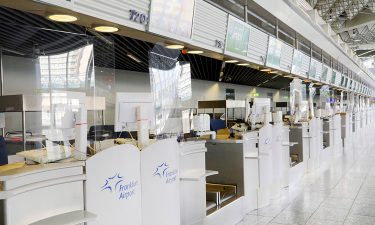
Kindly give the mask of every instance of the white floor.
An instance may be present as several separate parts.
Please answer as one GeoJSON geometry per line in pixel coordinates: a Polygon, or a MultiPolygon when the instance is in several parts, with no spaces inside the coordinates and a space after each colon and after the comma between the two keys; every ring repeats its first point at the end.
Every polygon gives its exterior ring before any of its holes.
{"type": "Polygon", "coordinates": [[[248,214],[244,220],[238,225],[277,225],[281,224],[296,225],[368,225],[375,225],[375,149],[355,149],[353,153],[348,153],[344,156],[336,160],[329,169],[319,174],[309,174],[304,177],[303,181],[297,186],[284,190],[280,198],[273,201],[271,205],[265,208],[254,211],[248,214]]]}

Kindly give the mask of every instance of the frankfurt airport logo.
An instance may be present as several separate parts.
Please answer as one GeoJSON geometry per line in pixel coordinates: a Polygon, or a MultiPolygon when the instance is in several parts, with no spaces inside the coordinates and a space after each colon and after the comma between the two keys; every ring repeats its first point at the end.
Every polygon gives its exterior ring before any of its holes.
{"type": "Polygon", "coordinates": [[[135,196],[135,189],[138,184],[138,181],[132,181],[126,182],[123,176],[122,176],[118,173],[114,174],[116,175],[110,177],[106,179],[104,183],[105,183],[101,188],[101,192],[106,192],[114,194],[118,200],[126,200],[130,199],[134,194],[135,196]]]}
{"type": "Polygon", "coordinates": [[[163,180],[165,180],[165,183],[170,184],[176,181],[177,179],[178,170],[176,169],[171,169],[169,165],[165,162],[157,166],[155,171],[153,175],[154,176],[158,177],[163,180]]]}

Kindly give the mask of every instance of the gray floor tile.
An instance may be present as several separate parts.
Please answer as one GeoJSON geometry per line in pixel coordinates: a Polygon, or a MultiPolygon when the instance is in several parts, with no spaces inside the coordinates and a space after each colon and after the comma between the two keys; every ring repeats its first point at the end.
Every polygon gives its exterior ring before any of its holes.
{"type": "Polygon", "coordinates": [[[344,225],[375,225],[375,163],[375,153],[374,149],[362,149],[358,152],[356,148],[351,155],[347,154],[344,158],[340,158],[334,161],[331,167],[326,170],[320,170],[319,173],[309,173],[298,183],[282,190],[280,198],[273,200],[270,206],[251,212],[241,225],[344,225]],[[356,158],[349,158],[354,156],[356,158]]]}
{"type": "Polygon", "coordinates": [[[268,217],[253,215],[247,215],[244,219],[241,225],[265,225],[269,223],[273,218],[274,217],[268,217]]]}
{"type": "Polygon", "coordinates": [[[375,217],[362,216],[358,215],[350,215],[346,220],[344,224],[345,225],[374,225],[375,223],[375,217]]]}
{"type": "Polygon", "coordinates": [[[310,220],[305,224],[308,225],[342,225],[343,223],[344,222],[336,221],[322,220],[316,219],[312,219],[310,220]]]}
{"type": "Polygon", "coordinates": [[[332,208],[346,209],[350,209],[352,206],[354,202],[354,199],[338,198],[333,198],[329,197],[323,202],[321,206],[323,207],[332,208]]]}
{"type": "Polygon", "coordinates": [[[359,203],[354,204],[350,212],[351,215],[357,215],[368,216],[375,217],[375,201],[373,204],[369,204],[359,203]]]}
{"type": "Polygon", "coordinates": [[[328,208],[325,207],[321,207],[313,214],[312,219],[326,220],[339,221],[344,221],[349,212],[349,209],[328,208]]]}
{"type": "Polygon", "coordinates": [[[312,214],[313,213],[308,212],[300,213],[302,212],[290,211],[283,211],[283,212],[279,214],[276,218],[271,221],[274,222],[282,224],[299,224],[304,225],[308,220],[312,214]]]}

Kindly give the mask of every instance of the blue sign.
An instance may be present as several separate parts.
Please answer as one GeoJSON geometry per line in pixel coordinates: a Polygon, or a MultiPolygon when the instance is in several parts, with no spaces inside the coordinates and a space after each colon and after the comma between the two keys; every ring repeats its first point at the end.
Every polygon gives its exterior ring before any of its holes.
{"type": "Polygon", "coordinates": [[[165,183],[169,184],[175,182],[177,179],[178,170],[176,169],[171,169],[169,165],[165,162],[157,166],[155,171],[153,175],[158,177],[161,179],[165,180],[165,183]]]}
{"type": "Polygon", "coordinates": [[[106,179],[105,184],[101,187],[101,191],[105,191],[113,194],[117,196],[119,200],[127,200],[131,198],[131,197],[135,195],[135,189],[138,184],[138,181],[125,181],[124,177],[122,176],[118,173],[115,174],[115,175],[106,179]]]}

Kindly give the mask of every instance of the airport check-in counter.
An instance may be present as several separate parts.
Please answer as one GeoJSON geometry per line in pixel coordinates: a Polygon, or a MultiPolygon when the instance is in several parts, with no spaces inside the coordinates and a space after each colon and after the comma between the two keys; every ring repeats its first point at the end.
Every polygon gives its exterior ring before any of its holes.
{"type": "MultiPolygon", "coordinates": [[[[215,140],[208,140],[206,144],[207,151],[206,156],[206,168],[209,170],[218,171],[218,175],[207,177],[206,182],[207,180],[207,213],[206,224],[213,225],[219,224],[221,225],[238,223],[242,218],[243,214],[242,210],[243,204],[243,197],[245,194],[245,170],[244,165],[245,155],[244,140],[226,139],[223,140],[217,139],[215,140]]],[[[254,205],[256,205],[256,199],[254,199],[254,205]]]]}
{"type": "Polygon", "coordinates": [[[216,200],[220,200],[220,192],[216,192],[211,194],[217,194],[213,200],[213,202],[207,202],[206,196],[207,190],[206,180],[208,176],[212,176],[219,173],[215,171],[206,170],[205,156],[207,149],[205,145],[206,141],[201,140],[199,141],[189,141],[180,143],[180,188],[181,210],[181,225],[203,224],[206,218],[207,212],[212,211],[219,206],[216,200]]]}
{"type": "Polygon", "coordinates": [[[331,146],[331,135],[332,137],[330,130],[331,132],[331,119],[329,118],[327,119],[323,119],[323,150],[329,150],[329,149],[331,146]]]}
{"type": "Polygon", "coordinates": [[[350,114],[348,113],[342,113],[340,114],[341,118],[341,137],[343,145],[344,151],[349,150],[348,148],[349,144],[350,136],[350,114]]]}
{"type": "Polygon", "coordinates": [[[308,148],[309,148],[308,144],[304,139],[304,135],[306,135],[307,131],[308,128],[306,123],[303,123],[296,126],[290,127],[289,141],[292,143],[290,147],[290,183],[293,184],[297,182],[301,179],[305,172],[305,154],[308,154],[308,148]]]}
{"type": "Polygon", "coordinates": [[[267,125],[256,131],[251,131],[244,134],[242,140],[233,140],[229,139],[225,140],[209,140],[206,145],[207,149],[206,160],[206,169],[218,171],[218,175],[212,176],[207,178],[207,183],[230,185],[236,186],[236,197],[227,202],[236,202],[240,197],[243,201],[243,212],[247,213],[254,209],[263,207],[269,204],[271,193],[271,186],[273,181],[272,170],[272,125],[267,125]]]}
{"type": "Polygon", "coordinates": [[[320,134],[321,136],[320,129],[320,124],[321,120],[317,118],[312,118],[307,124],[308,126],[306,130],[303,130],[303,140],[308,143],[303,146],[308,146],[308,150],[304,150],[305,154],[304,153],[306,173],[307,172],[314,172],[316,169],[318,165],[319,150],[321,149],[321,143],[320,134]]]}
{"type": "Polygon", "coordinates": [[[331,130],[332,136],[332,145],[335,158],[336,157],[340,157],[343,153],[343,144],[341,136],[341,131],[342,133],[341,126],[341,115],[339,114],[335,114],[332,118],[331,122],[332,124],[331,130]]]}

